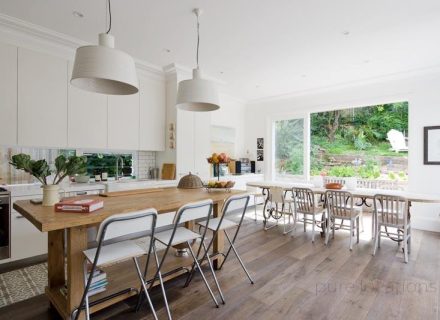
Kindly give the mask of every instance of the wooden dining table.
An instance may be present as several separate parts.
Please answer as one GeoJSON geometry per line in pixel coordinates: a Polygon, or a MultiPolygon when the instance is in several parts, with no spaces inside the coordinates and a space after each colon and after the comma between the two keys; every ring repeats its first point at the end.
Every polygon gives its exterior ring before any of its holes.
{"type": "MultiPolygon", "coordinates": [[[[209,192],[204,189],[189,189],[165,188],[146,193],[131,193],[108,197],[94,196],[86,196],[82,198],[101,198],[104,202],[104,208],[89,214],[55,212],[53,207],[46,207],[34,204],[26,200],[14,202],[14,209],[24,216],[41,232],[48,232],[48,284],[46,292],[51,304],[64,319],[69,319],[73,311],[78,308],[84,290],[83,267],[84,256],[82,252],[89,247],[88,228],[99,225],[103,220],[112,215],[151,208],[155,208],[159,214],[177,211],[182,206],[190,202],[212,199],[213,203],[213,213],[215,217],[221,215],[221,209],[225,199],[233,194],[244,193],[241,191],[233,190],[229,192],[220,191],[216,192],[209,192]]],[[[116,303],[136,294],[140,285],[130,261],[116,265],[105,270],[109,281],[109,285],[106,291],[91,298],[91,313],[95,312],[109,305],[116,303]]],[[[216,236],[213,244],[214,256],[214,267],[220,266],[223,258],[222,254],[224,247],[224,238],[222,232],[216,236]]],[[[188,257],[177,257],[171,252],[168,268],[191,266],[192,260],[188,257]]],[[[165,277],[165,281],[183,273],[171,273],[165,277]]],[[[191,227],[191,222],[187,225],[191,227]]]]}
{"type": "MultiPolygon", "coordinates": [[[[347,190],[345,187],[341,190],[349,191],[353,197],[363,199],[362,204],[366,204],[365,200],[368,199],[372,200],[376,194],[382,194],[402,197],[408,199],[409,207],[413,202],[422,203],[440,203],[440,194],[432,194],[416,193],[407,191],[399,190],[374,189],[366,188],[359,188],[347,190]]],[[[287,192],[291,191],[294,188],[308,188],[318,195],[324,195],[328,189],[322,187],[318,187],[311,183],[303,182],[269,181],[260,181],[248,182],[246,186],[260,188],[265,198],[263,213],[266,221],[270,216],[271,212],[269,212],[269,216],[266,215],[266,208],[269,201],[270,189],[276,187],[281,187],[287,192]]]]}

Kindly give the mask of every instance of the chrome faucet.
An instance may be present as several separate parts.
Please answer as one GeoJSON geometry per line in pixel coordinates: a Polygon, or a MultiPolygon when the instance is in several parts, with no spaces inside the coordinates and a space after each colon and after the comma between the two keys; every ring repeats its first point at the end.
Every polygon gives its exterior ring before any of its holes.
{"type": "Polygon", "coordinates": [[[119,175],[119,162],[121,159],[121,172],[124,165],[124,160],[122,156],[118,156],[116,159],[116,171],[115,180],[119,180],[120,176],[119,175]]]}

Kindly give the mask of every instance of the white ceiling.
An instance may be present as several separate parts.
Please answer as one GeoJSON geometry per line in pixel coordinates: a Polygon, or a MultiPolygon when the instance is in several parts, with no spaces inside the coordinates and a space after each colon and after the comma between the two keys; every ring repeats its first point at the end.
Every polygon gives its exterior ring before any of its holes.
{"type": "MultiPolygon", "coordinates": [[[[161,67],[173,62],[190,67],[194,67],[196,38],[195,29],[195,18],[190,11],[199,6],[204,12],[201,18],[201,40],[200,63],[205,73],[226,82],[232,94],[247,100],[314,89],[410,71],[440,66],[440,0],[434,0],[216,0],[112,0],[113,27],[112,32],[116,37],[116,46],[136,57],[161,67]]],[[[105,30],[106,0],[0,0],[0,12],[31,22],[92,43],[97,43],[97,34],[105,30]],[[84,14],[84,18],[77,18],[71,13],[75,10],[84,14]]]]}

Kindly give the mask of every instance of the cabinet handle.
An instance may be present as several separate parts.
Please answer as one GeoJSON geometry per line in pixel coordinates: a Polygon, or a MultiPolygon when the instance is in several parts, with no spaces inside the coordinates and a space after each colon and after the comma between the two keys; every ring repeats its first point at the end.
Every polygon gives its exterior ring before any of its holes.
{"type": "Polygon", "coordinates": [[[19,215],[15,217],[17,218],[15,219],[24,219],[25,217],[21,215],[19,215]]]}
{"type": "Polygon", "coordinates": [[[85,191],[83,192],[76,192],[76,195],[87,195],[87,192],[85,191]]]}

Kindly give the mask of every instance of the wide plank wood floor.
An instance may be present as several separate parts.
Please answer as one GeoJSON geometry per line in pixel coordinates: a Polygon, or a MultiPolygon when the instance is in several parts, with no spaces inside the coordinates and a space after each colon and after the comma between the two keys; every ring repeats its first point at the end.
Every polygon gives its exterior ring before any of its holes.
{"type": "MultiPolygon", "coordinates": [[[[402,252],[392,240],[384,240],[375,258],[371,254],[372,244],[369,217],[365,216],[365,231],[351,253],[348,248],[348,231],[337,231],[335,239],[326,247],[322,238],[318,237],[313,245],[311,241],[311,229],[304,233],[300,224],[292,237],[282,235],[282,227],[263,232],[261,220],[254,222],[252,209],[242,228],[238,243],[238,249],[256,284],[251,285],[233,255],[217,275],[226,299],[226,304],[216,309],[200,277],[196,276],[188,288],[182,288],[184,281],[183,276],[166,283],[167,293],[174,319],[382,319],[439,319],[440,234],[414,230],[412,250],[409,263],[404,265],[402,252]]],[[[56,312],[50,310],[48,300],[42,295],[31,299],[0,309],[0,319],[58,319],[56,312]]],[[[138,314],[133,311],[137,299],[132,298],[95,314],[93,319],[153,319],[145,304],[138,314]]],[[[159,318],[166,319],[160,290],[153,291],[153,301],[158,310],[159,318]]],[[[212,279],[206,271],[209,282],[213,284],[212,279]]]]}

